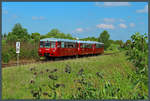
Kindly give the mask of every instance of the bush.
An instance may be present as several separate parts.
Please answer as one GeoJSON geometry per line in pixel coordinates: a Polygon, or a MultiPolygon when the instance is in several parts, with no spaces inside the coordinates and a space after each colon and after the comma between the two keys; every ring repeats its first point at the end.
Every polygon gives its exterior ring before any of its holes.
{"type": "Polygon", "coordinates": [[[131,36],[131,42],[128,46],[127,48],[128,48],[126,55],[130,56],[129,57],[128,59],[135,65],[136,69],[137,78],[136,79],[134,78],[135,85],[141,89],[141,90],[145,91],[147,89],[148,85],[148,36],[146,34],[142,35],[138,34],[140,33],[135,33],[135,34],[131,36]]]}
{"type": "Polygon", "coordinates": [[[2,53],[2,58],[4,63],[8,63],[9,62],[11,57],[9,53],[2,53]]]}

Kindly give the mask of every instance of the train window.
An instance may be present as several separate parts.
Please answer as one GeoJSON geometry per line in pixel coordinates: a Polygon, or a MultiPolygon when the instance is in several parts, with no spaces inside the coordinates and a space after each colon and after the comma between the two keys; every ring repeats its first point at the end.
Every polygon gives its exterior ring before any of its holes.
{"type": "Polygon", "coordinates": [[[101,48],[102,46],[103,45],[97,44],[96,43],[96,48],[101,48]]]}
{"type": "Polygon", "coordinates": [[[80,48],[83,48],[83,44],[81,42],[80,44],[80,48]]]}
{"type": "Polygon", "coordinates": [[[73,43],[73,48],[76,48],[76,43],[73,43]]]}
{"type": "Polygon", "coordinates": [[[78,43],[74,43],[76,44],[75,47],[78,48],[79,46],[79,44],[78,43]]]}
{"type": "Polygon", "coordinates": [[[89,44],[89,48],[92,48],[92,44],[89,44]]]}
{"type": "Polygon", "coordinates": [[[85,48],[85,44],[83,42],[82,47],[83,48],[85,48]]]}
{"type": "Polygon", "coordinates": [[[98,44],[96,44],[96,48],[98,48],[98,44]]]}
{"type": "Polygon", "coordinates": [[[55,42],[51,42],[51,48],[55,48],[56,43],[55,42]]]}
{"type": "Polygon", "coordinates": [[[45,42],[45,48],[50,48],[50,42],[45,42]]]}
{"type": "Polygon", "coordinates": [[[74,48],[74,43],[70,42],[68,44],[68,48],[74,48]]]}
{"type": "Polygon", "coordinates": [[[88,48],[89,45],[86,43],[84,47],[84,48],[88,48]]]}
{"type": "Polygon", "coordinates": [[[45,46],[43,44],[45,43],[41,41],[40,44],[40,48],[43,48],[45,46]]]}
{"type": "Polygon", "coordinates": [[[68,42],[65,42],[64,45],[65,48],[68,48],[68,42]]]}
{"type": "Polygon", "coordinates": [[[64,48],[64,42],[61,42],[61,48],[64,48]]]}

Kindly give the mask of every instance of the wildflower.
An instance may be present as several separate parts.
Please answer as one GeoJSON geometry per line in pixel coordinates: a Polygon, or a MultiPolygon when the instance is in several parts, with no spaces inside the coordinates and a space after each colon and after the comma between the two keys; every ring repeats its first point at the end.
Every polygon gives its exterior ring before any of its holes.
{"type": "Polygon", "coordinates": [[[56,88],[60,87],[60,84],[56,84],[55,86],[56,88]]]}
{"type": "Polygon", "coordinates": [[[41,74],[43,74],[43,71],[40,71],[41,74]]]}
{"type": "Polygon", "coordinates": [[[50,72],[53,73],[57,71],[57,69],[55,69],[50,72]]]}
{"type": "Polygon", "coordinates": [[[46,69],[46,72],[49,72],[49,69],[46,69]]]}
{"type": "Polygon", "coordinates": [[[31,80],[30,82],[31,84],[34,83],[34,80],[31,80]]]}
{"type": "Polygon", "coordinates": [[[71,67],[68,65],[66,65],[65,72],[67,73],[71,73],[71,67]]]}
{"type": "Polygon", "coordinates": [[[97,72],[96,75],[101,78],[103,78],[103,75],[99,72],[97,72]]]}
{"type": "Polygon", "coordinates": [[[38,94],[39,96],[39,92],[34,92],[33,95],[33,97],[37,97],[38,94]]]}
{"type": "Polygon", "coordinates": [[[78,73],[78,75],[82,75],[84,71],[83,68],[81,68],[78,73]]]}
{"type": "Polygon", "coordinates": [[[34,75],[37,75],[37,72],[34,72],[34,75]]]}
{"type": "Polygon", "coordinates": [[[57,76],[51,75],[49,75],[49,78],[53,80],[57,80],[57,76]]]}
{"type": "Polygon", "coordinates": [[[35,70],[35,67],[31,67],[30,70],[31,71],[35,70]]]}
{"type": "Polygon", "coordinates": [[[81,89],[81,87],[76,88],[80,91],[81,89]]]}
{"type": "Polygon", "coordinates": [[[43,92],[43,95],[47,96],[49,94],[47,92],[43,92]]]}

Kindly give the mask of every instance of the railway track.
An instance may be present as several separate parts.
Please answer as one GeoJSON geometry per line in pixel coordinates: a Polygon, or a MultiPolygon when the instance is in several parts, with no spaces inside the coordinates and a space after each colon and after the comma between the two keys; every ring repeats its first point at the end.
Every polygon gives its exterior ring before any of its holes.
{"type": "MultiPolygon", "coordinates": [[[[52,62],[61,60],[65,60],[70,59],[70,56],[69,58],[67,57],[65,58],[58,58],[60,59],[56,58],[58,59],[55,58],[55,61],[54,59],[52,60],[53,59],[43,60],[38,60],[34,62],[20,62],[19,65],[25,65],[37,63],[41,63],[52,62]]],[[[5,64],[3,63],[1,64],[2,68],[6,68],[14,66],[17,66],[17,63],[11,63],[5,64]]],[[[116,53],[105,53],[102,55],[114,55],[118,53],[116,53]]],[[[74,57],[73,59],[75,59],[74,57]]],[[[84,55],[84,57],[85,57],[85,56],[84,55]]],[[[73,58],[71,58],[71,59],[72,59],[73,58]]]]}

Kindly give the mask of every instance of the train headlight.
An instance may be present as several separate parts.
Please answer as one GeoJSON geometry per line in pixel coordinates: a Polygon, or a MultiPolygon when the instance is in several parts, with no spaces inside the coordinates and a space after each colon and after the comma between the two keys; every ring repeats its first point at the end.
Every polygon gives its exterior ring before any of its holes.
{"type": "Polygon", "coordinates": [[[56,49],[54,47],[53,51],[54,53],[56,49]]]}

